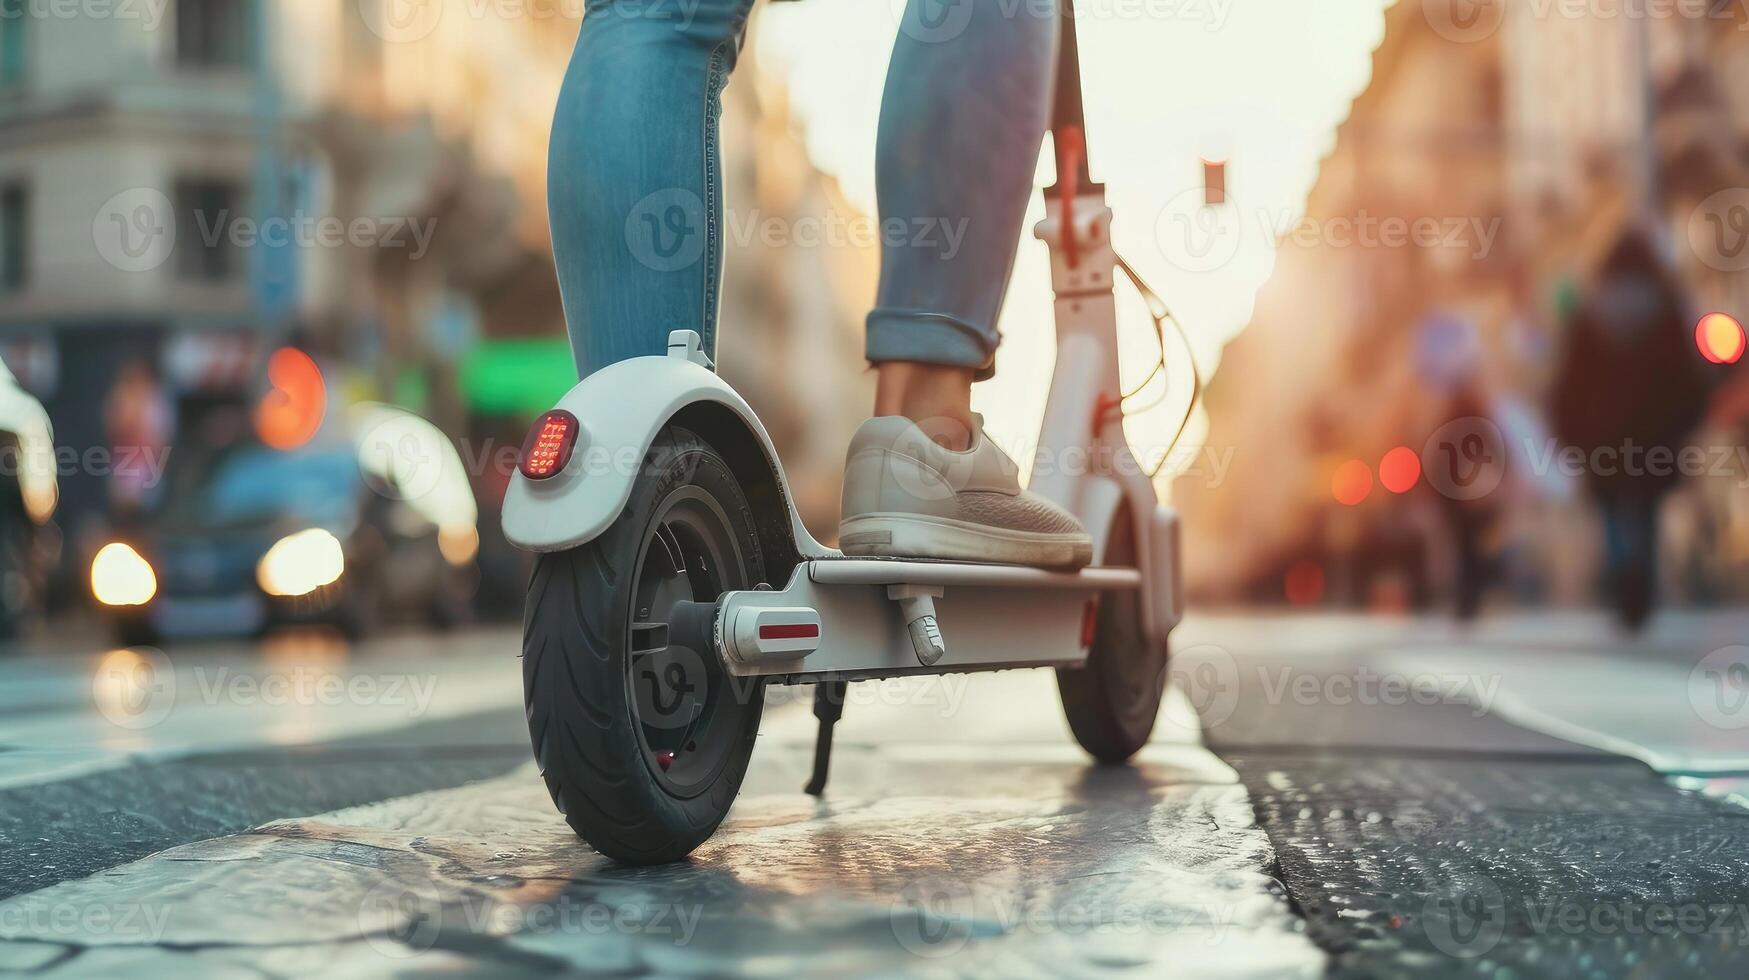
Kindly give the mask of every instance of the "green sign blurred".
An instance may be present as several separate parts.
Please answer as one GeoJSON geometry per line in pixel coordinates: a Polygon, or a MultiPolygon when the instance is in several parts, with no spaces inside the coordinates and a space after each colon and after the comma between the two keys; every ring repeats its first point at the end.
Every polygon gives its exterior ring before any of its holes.
{"type": "Polygon", "coordinates": [[[484,341],[474,346],[463,359],[460,372],[462,391],[470,412],[487,415],[535,415],[552,407],[578,380],[571,350],[566,339],[535,339],[484,341]]]}

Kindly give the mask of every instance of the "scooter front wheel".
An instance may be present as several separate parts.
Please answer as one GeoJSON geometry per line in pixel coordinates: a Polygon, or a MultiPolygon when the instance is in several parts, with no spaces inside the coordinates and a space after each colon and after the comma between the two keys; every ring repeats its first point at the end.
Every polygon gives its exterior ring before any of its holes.
{"type": "Polygon", "coordinates": [[[643,865],[681,859],[709,837],[724,818],[743,780],[758,729],[764,694],[759,682],[732,678],[699,630],[697,610],[727,591],[749,589],[765,580],[751,508],[727,465],[712,447],[690,431],[670,427],[646,456],[626,510],[598,539],[569,551],[543,555],[536,566],[525,611],[523,662],[526,712],[537,763],[555,803],[575,832],[606,856],[643,865]]]}

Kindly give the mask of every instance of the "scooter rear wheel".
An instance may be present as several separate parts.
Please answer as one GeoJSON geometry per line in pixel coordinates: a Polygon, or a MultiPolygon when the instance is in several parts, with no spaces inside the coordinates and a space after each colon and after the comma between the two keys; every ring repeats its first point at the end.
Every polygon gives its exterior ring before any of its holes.
{"type": "Polygon", "coordinates": [[[523,665],[526,709],[534,751],[548,789],[570,826],[599,852],[623,862],[646,864],[681,859],[709,837],[726,815],[744,776],[761,718],[762,685],[728,676],[715,652],[679,628],[684,608],[762,583],[764,572],[751,508],[720,454],[692,432],[671,427],[648,453],[624,514],[596,540],[572,550],[539,558],[525,610],[523,665]]]}
{"type": "MultiPolygon", "coordinates": [[[[1103,593],[1097,600],[1094,629],[1087,660],[1083,666],[1057,669],[1059,691],[1067,720],[1078,743],[1099,762],[1110,764],[1124,763],[1147,743],[1154,726],[1168,678],[1168,644],[1149,640],[1144,629],[1141,594],[1134,590],[1103,593]]],[[[1106,565],[1134,566],[1137,553],[1135,533],[1126,507],[1114,522],[1104,559],[1106,565]]]]}

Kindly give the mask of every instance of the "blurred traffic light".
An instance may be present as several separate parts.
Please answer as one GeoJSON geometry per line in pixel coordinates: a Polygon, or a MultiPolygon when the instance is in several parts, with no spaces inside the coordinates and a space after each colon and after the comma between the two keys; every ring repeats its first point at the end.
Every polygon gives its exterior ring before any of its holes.
{"type": "Polygon", "coordinates": [[[1379,465],[1379,481],[1389,492],[1397,494],[1404,493],[1413,488],[1419,480],[1421,472],[1421,462],[1417,453],[1411,448],[1404,446],[1398,446],[1385,454],[1379,465]]]}
{"type": "Polygon", "coordinates": [[[1204,203],[1208,206],[1217,206],[1227,202],[1226,182],[1226,169],[1227,165],[1225,161],[1213,161],[1205,159],[1203,163],[1204,185],[1204,203]]]}
{"type": "Polygon", "coordinates": [[[1358,459],[1351,459],[1337,466],[1332,478],[1332,494],[1338,502],[1346,506],[1356,506],[1365,500],[1371,491],[1373,483],[1373,475],[1369,465],[1358,459]]]}
{"type": "Polygon", "coordinates": [[[275,351],[268,360],[267,379],[271,387],[258,404],[255,414],[255,423],[259,439],[269,447],[282,450],[294,449],[310,441],[319,429],[326,412],[326,388],[320,369],[309,355],[294,348],[287,347],[275,351]]]}
{"type": "Polygon", "coordinates": [[[1735,318],[1726,313],[1714,312],[1703,316],[1696,327],[1696,343],[1702,355],[1709,361],[1716,364],[1734,364],[1741,358],[1749,341],[1746,340],[1744,326],[1735,318]]]}

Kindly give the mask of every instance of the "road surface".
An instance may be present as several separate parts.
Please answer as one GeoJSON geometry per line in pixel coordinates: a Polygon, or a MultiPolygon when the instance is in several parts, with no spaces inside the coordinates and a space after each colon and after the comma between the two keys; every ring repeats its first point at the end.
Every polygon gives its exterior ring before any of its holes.
{"type": "Polygon", "coordinates": [[[1643,641],[1624,642],[1599,617],[1571,614],[1502,619],[1465,633],[1437,620],[1247,615],[1192,619],[1176,634],[1175,681],[1153,742],[1129,768],[1093,768],[1070,740],[1048,671],[917,679],[853,685],[825,800],[802,795],[814,735],[804,689],[773,690],[751,771],[729,822],[688,864],[628,869],[604,860],[571,835],[539,782],[525,739],[513,629],[393,637],[353,647],[316,634],[130,652],[66,629],[0,657],[0,972],[63,976],[482,974],[1012,976],[1373,976],[1385,974],[1590,977],[1743,974],[1749,960],[1749,656],[1749,618],[1667,615],[1643,641]]]}

